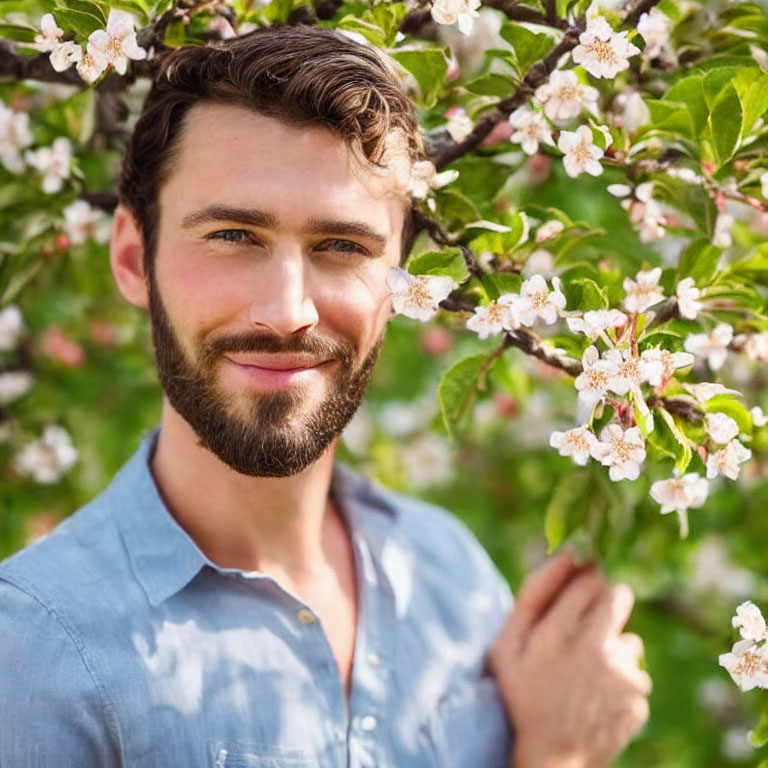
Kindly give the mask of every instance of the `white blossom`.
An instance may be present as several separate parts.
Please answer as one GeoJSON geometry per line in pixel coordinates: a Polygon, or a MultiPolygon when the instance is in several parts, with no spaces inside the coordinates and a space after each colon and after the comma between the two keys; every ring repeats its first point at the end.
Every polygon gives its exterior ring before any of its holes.
{"type": "Polygon", "coordinates": [[[644,312],[650,307],[658,303],[664,299],[664,293],[658,283],[662,272],[661,268],[657,267],[650,270],[638,272],[634,280],[628,277],[624,279],[623,286],[626,296],[624,302],[624,307],[627,312],[634,313],[644,312]]]}
{"type": "Polygon", "coordinates": [[[706,500],[708,493],[708,483],[706,479],[697,473],[689,473],[679,477],[673,477],[667,480],[658,481],[652,484],[650,494],[654,501],[661,505],[661,514],[667,514],[673,511],[682,512],[690,508],[700,508],[706,500]]]}
{"type": "Polygon", "coordinates": [[[478,10],[481,4],[480,0],[434,0],[431,11],[432,18],[439,24],[451,25],[456,23],[461,33],[468,36],[472,32],[474,25],[474,20],[479,14],[478,10]]]}
{"type": "Polygon", "coordinates": [[[640,92],[636,90],[629,90],[617,95],[613,102],[615,106],[619,111],[619,117],[620,125],[631,135],[650,122],[651,117],[649,108],[645,103],[640,92]]]}
{"type": "Polygon", "coordinates": [[[714,230],[711,242],[716,247],[723,249],[729,248],[732,244],[732,236],[731,231],[735,220],[733,216],[724,212],[720,212],[717,216],[715,221],[714,230]]]}
{"type": "Polygon", "coordinates": [[[622,479],[636,480],[640,473],[640,466],[646,457],[645,444],[641,431],[637,426],[624,430],[619,424],[608,424],[601,430],[600,441],[593,450],[592,455],[604,465],[609,467],[609,476],[612,481],[618,481],[622,479]]]}
{"type": "Polygon", "coordinates": [[[646,44],[642,55],[648,59],[662,58],[669,59],[672,54],[670,34],[673,25],[671,19],[657,8],[652,8],[650,13],[643,13],[640,17],[637,24],[637,29],[646,44]]]}
{"type": "Polygon", "coordinates": [[[756,687],[768,688],[768,663],[766,645],[758,646],[750,640],[742,640],[733,645],[732,652],[719,655],[719,664],[725,668],[742,691],[746,692],[756,687]]]}
{"type": "Polygon", "coordinates": [[[20,474],[33,477],[40,484],[51,484],[57,482],[65,472],[69,470],[78,461],[78,452],[72,443],[70,435],[65,429],[56,425],[47,425],[40,439],[24,446],[15,457],[14,466],[20,474]]]}
{"type": "MultiPolygon", "coordinates": [[[[57,45],[54,50],[50,53],[49,59],[51,64],[55,71],[62,72],[70,68],[74,63],[79,65],[85,55],[81,46],[73,41],[67,41],[57,45]]],[[[88,82],[91,82],[97,78],[94,77],[88,82]]]]}
{"type": "Polygon", "coordinates": [[[23,172],[24,166],[21,150],[32,144],[33,138],[29,126],[29,115],[25,112],[17,112],[0,102],[0,162],[9,172],[17,174],[23,172]]]}
{"type": "Polygon", "coordinates": [[[410,176],[408,188],[409,193],[415,198],[422,199],[427,196],[431,188],[439,188],[446,185],[458,178],[459,172],[456,170],[450,170],[438,173],[434,165],[430,160],[413,162],[410,172],[410,176]]]}
{"type": "Polygon", "coordinates": [[[651,348],[645,350],[641,353],[639,363],[643,378],[653,387],[665,386],[667,381],[674,375],[676,369],[690,366],[696,361],[692,354],[684,352],[674,352],[661,348],[651,348]]]}
{"type": "Polygon", "coordinates": [[[76,62],[76,69],[81,78],[88,83],[93,83],[105,72],[108,66],[108,61],[103,57],[97,57],[87,50],[79,55],[72,48],[72,60],[76,62]]]}
{"type": "Polygon", "coordinates": [[[451,446],[447,441],[430,432],[405,442],[400,448],[399,457],[409,485],[415,489],[422,489],[445,483],[450,480],[453,474],[454,461],[451,446]]]}
{"type": "Polygon", "coordinates": [[[474,124],[472,120],[463,108],[459,107],[454,107],[445,115],[449,118],[445,127],[454,142],[460,142],[467,138],[474,128],[474,124]]]}
{"type": "Polygon", "coordinates": [[[69,178],[72,155],[72,146],[70,140],[64,137],[57,137],[50,147],[43,147],[37,150],[27,150],[24,156],[27,163],[37,169],[43,176],[42,189],[49,194],[57,192],[62,188],[64,179],[69,178]]]}
{"type": "Polygon", "coordinates": [[[147,51],[138,45],[136,37],[135,20],[131,14],[111,7],[107,20],[106,29],[95,30],[89,36],[86,51],[96,63],[104,69],[111,65],[121,75],[125,75],[129,59],[140,60],[147,58],[147,51]]]}
{"type": "Polygon", "coordinates": [[[520,144],[524,152],[529,155],[534,155],[538,150],[540,142],[554,147],[551,130],[541,114],[532,110],[527,106],[521,106],[510,114],[508,120],[515,130],[510,137],[511,142],[520,144]]]}
{"type": "Polygon", "coordinates": [[[739,427],[736,421],[726,414],[720,412],[706,413],[706,428],[709,435],[715,443],[724,445],[728,443],[739,434],[739,427]]]}
{"type": "Polygon", "coordinates": [[[26,371],[9,371],[11,372],[0,373],[0,406],[5,405],[22,396],[31,388],[34,380],[32,375],[26,371]]]}
{"type": "Polygon", "coordinates": [[[524,263],[522,270],[523,276],[530,277],[539,273],[542,277],[550,278],[556,274],[555,261],[555,257],[552,252],[544,248],[537,248],[529,254],[524,263]]]}
{"type": "Polygon", "coordinates": [[[759,428],[768,425],[768,415],[764,414],[761,407],[755,406],[750,409],[750,412],[754,427],[759,428]]]}
{"type": "Polygon", "coordinates": [[[550,437],[550,446],[558,450],[559,454],[563,456],[570,456],[576,465],[585,466],[598,442],[597,437],[584,426],[565,431],[553,431],[550,437]]]}
{"type": "Polygon", "coordinates": [[[692,320],[695,319],[699,312],[703,308],[703,304],[697,300],[702,296],[702,291],[695,286],[694,278],[688,277],[678,282],[676,292],[678,310],[681,317],[692,320]]]}
{"type": "Polygon", "coordinates": [[[105,243],[109,240],[111,228],[110,219],[101,211],[94,208],[85,200],[78,200],[65,207],[63,211],[65,221],[64,229],[71,245],[80,245],[86,242],[90,237],[99,243],[105,243]]]}
{"type": "Polygon", "coordinates": [[[624,198],[628,196],[632,193],[632,188],[630,185],[617,183],[606,186],[606,190],[613,196],[619,198],[624,198]]]}
{"type": "Polygon", "coordinates": [[[561,290],[559,278],[552,278],[553,290],[550,291],[544,278],[537,274],[523,281],[520,292],[520,300],[517,306],[517,315],[521,324],[527,326],[532,326],[537,319],[543,320],[546,324],[551,325],[556,322],[559,312],[565,308],[566,299],[561,290]]]}
{"type": "Polygon", "coordinates": [[[610,380],[616,369],[616,363],[612,360],[600,358],[598,349],[594,346],[589,346],[582,356],[582,372],[576,377],[574,384],[578,392],[579,401],[587,408],[592,409],[604,396],[609,388],[610,380]]]}
{"type": "Polygon", "coordinates": [[[768,200],[768,170],[760,175],[759,179],[761,186],[761,194],[764,199],[768,200]]]}
{"type": "Polygon", "coordinates": [[[552,72],[548,82],[538,87],[534,95],[536,100],[543,105],[545,116],[556,125],[565,125],[571,122],[585,110],[596,116],[598,115],[597,102],[599,95],[599,91],[593,87],[581,84],[574,70],[558,70],[552,72]]]}
{"type": "Polygon", "coordinates": [[[601,175],[603,169],[598,160],[603,157],[603,151],[594,142],[591,130],[586,125],[581,125],[575,132],[561,131],[558,141],[557,146],[564,154],[563,162],[567,174],[571,177],[578,177],[583,171],[595,176],[601,175]]]}
{"type": "Polygon", "coordinates": [[[457,283],[451,277],[445,276],[411,275],[400,267],[395,267],[390,270],[387,279],[387,283],[390,290],[394,311],[398,313],[423,322],[429,320],[437,314],[440,303],[457,287],[457,283]]]}
{"type": "Polygon", "coordinates": [[[732,439],[724,448],[719,451],[709,454],[706,464],[707,470],[706,475],[708,479],[712,479],[721,474],[732,480],[736,480],[740,472],[740,465],[750,459],[752,454],[750,450],[744,447],[737,439],[732,439]]]}
{"type": "Polygon", "coordinates": [[[733,338],[733,327],[726,323],[719,323],[710,333],[690,334],[684,341],[684,349],[698,357],[706,357],[710,368],[714,371],[720,369],[725,363],[728,352],[728,347],[733,338]]]}
{"type": "Polygon", "coordinates": [[[740,334],[733,339],[734,344],[750,361],[768,362],[768,331],[754,334],[740,334]]]}
{"type": "Polygon", "coordinates": [[[765,639],[768,628],[765,620],[760,610],[755,604],[750,601],[746,601],[737,607],[736,614],[732,619],[732,626],[739,629],[742,639],[758,642],[765,639]]]}
{"type": "Polygon", "coordinates": [[[24,323],[20,309],[15,305],[10,305],[0,310],[0,351],[9,351],[14,349],[24,329],[24,323]]]}
{"type": "Polygon", "coordinates": [[[680,168],[674,167],[669,167],[666,172],[670,177],[676,178],[686,183],[697,186],[701,186],[706,183],[706,179],[702,176],[696,173],[693,169],[685,167],[680,168]]]}
{"type": "Polygon", "coordinates": [[[627,32],[616,33],[604,17],[596,17],[589,20],[586,31],[579,36],[579,44],[573,51],[573,61],[583,66],[589,73],[598,78],[614,78],[618,73],[629,67],[628,59],[641,51],[626,39],[627,32]]]}
{"type": "Polygon", "coordinates": [[[639,357],[634,356],[630,349],[610,349],[602,357],[614,365],[614,369],[609,378],[609,389],[615,393],[624,396],[630,391],[640,393],[640,387],[644,380],[639,357]]]}
{"type": "Polygon", "coordinates": [[[571,331],[576,332],[584,333],[591,341],[595,341],[602,333],[610,329],[615,329],[620,328],[626,324],[628,320],[627,316],[619,310],[615,309],[608,310],[592,310],[586,311],[582,317],[567,317],[566,322],[571,331]]]}
{"type": "Polygon", "coordinates": [[[552,239],[562,232],[565,228],[565,226],[559,219],[552,219],[540,225],[535,234],[535,243],[542,243],[552,239]]]}
{"type": "Polygon", "coordinates": [[[616,187],[622,187],[626,185],[613,185],[613,195],[625,197],[620,204],[627,211],[631,222],[640,225],[640,242],[648,243],[660,239],[666,233],[663,227],[665,220],[660,206],[652,197],[654,182],[645,182],[638,185],[634,190],[633,197],[619,195],[616,187]]]}
{"type": "Polygon", "coordinates": [[[695,398],[698,403],[703,404],[713,397],[720,395],[729,395],[740,396],[741,394],[738,390],[730,389],[719,383],[705,382],[699,383],[686,383],[682,386],[695,398]]]}
{"type": "Polygon", "coordinates": [[[44,52],[53,51],[59,43],[59,39],[63,34],[63,30],[58,27],[52,13],[47,13],[42,16],[40,23],[41,33],[35,35],[33,47],[39,51],[44,52]]]}
{"type": "Polygon", "coordinates": [[[517,307],[521,298],[515,294],[504,294],[497,299],[484,306],[479,306],[474,309],[474,314],[466,323],[467,329],[477,333],[480,339],[484,339],[491,335],[496,335],[505,330],[513,330],[519,327],[520,323],[517,313],[517,307]]]}

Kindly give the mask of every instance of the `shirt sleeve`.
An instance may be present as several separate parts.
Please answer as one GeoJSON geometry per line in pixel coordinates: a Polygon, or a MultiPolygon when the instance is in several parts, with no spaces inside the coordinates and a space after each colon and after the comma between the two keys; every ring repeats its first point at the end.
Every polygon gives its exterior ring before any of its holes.
{"type": "Polygon", "coordinates": [[[78,640],[54,612],[33,596],[15,585],[0,579],[0,767],[5,768],[82,768],[86,766],[121,766],[121,762],[116,745],[114,720],[78,640]]]}

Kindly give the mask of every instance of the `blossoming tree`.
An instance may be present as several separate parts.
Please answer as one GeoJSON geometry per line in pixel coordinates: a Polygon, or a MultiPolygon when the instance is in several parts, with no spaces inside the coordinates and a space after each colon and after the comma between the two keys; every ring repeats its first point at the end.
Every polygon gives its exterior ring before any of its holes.
{"type": "Polygon", "coordinates": [[[614,578],[629,580],[641,597],[635,621],[646,639],[648,666],[656,682],[649,731],[623,756],[624,765],[723,766],[759,760],[752,750],[768,741],[768,717],[758,721],[760,694],[736,698],[725,669],[744,690],[768,685],[765,622],[751,599],[768,604],[765,566],[768,432],[766,377],[768,358],[768,15],[758,3],[684,0],[348,0],[161,0],[4,0],[0,18],[0,554],[7,554],[41,533],[101,488],[159,414],[145,321],[115,298],[105,252],[121,147],[147,88],[157,52],[179,45],[209,45],[264,25],[315,24],[333,27],[387,53],[399,66],[419,110],[428,156],[411,171],[415,239],[409,260],[387,278],[396,313],[370,397],[344,435],[347,458],[390,484],[423,494],[458,511],[479,534],[513,582],[544,553],[568,544],[599,560],[614,578]],[[741,640],[718,662],[735,601],[741,640]]]}

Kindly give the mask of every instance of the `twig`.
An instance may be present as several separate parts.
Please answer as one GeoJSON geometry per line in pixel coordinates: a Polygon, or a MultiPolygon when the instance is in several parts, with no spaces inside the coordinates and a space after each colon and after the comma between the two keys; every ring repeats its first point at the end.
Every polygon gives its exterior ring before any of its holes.
{"type": "Polygon", "coordinates": [[[511,345],[553,367],[563,371],[573,377],[578,376],[583,370],[581,363],[577,360],[563,355],[561,350],[544,347],[533,334],[523,328],[507,333],[511,345]]]}
{"type": "Polygon", "coordinates": [[[658,4],[660,0],[638,0],[630,4],[625,11],[624,17],[622,22],[622,26],[627,27],[635,27],[640,17],[644,13],[649,12],[652,8],[658,4]]]}

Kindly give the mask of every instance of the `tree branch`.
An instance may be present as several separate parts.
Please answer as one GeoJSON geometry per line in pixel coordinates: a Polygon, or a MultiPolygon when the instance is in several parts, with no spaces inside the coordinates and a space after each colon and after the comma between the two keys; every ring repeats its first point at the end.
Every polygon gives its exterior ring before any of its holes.
{"type": "Polygon", "coordinates": [[[627,27],[635,27],[640,17],[644,13],[649,12],[652,8],[658,4],[660,0],[637,0],[629,5],[625,11],[624,17],[622,22],[622,26],[627,27]]]}
{"type": "Polygon", "coordinates": [[[536,88],[544,82],[555,68],[561,56],[575,48],[582,30],[577,27],[571,27],[566,30],[561,41],[548,53],[546,57],[532,66],[513,94],[498,103],[494,112],[475,126],[471,134],[463,142],[454,143],[441,150],[432,160],[438,170],[442,170],[453,161],[478,148],[497,124],[504,120],[518,107],[533,94],[536,88]]]}
{"type": "Polygon", "coordinates": [[[584,371],[580,362],[563,354],[562,350],[545,347],[539,341],[530,331],[519,329],[507,333],[511,345],[553,367],[563,371],[574,378],[584,371]]]}

